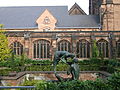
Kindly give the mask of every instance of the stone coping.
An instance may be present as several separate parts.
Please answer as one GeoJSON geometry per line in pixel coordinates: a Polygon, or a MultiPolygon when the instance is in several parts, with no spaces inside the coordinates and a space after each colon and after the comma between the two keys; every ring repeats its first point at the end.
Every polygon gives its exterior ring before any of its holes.
{"type": "MultiPolygon", "coordinates": [[[[25,75],[26,74],[33,74],[38,73],[47,74],[51,74],[55,72],[51,71],[23,71],[25,72],[20,72],[18,73],[14,76],[0,76],[0,80],[16,80],[25,75]]],[[[111,74],[107,72],[103,71],[80,71],[80,73],[99,73],[107,77],[109,77],[111,74]]],[[[66,71],[57,71],[57,73],[66,73],[66,71]]]]}
{"type": "Polygon", "coordinates": [[[11,89],[9,90],[18,89],[26,89],[24,90],[28,89],[30,90],[36,87],[34,86],[0,86],[0,90],[3,89],[11,89]]]}

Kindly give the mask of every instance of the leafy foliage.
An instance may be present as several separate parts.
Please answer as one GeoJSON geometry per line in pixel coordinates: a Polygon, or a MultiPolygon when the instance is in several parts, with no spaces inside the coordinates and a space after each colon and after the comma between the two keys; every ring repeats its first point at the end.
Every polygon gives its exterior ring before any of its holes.
{"type": "Polygon", "coordinates": [[[37,82],[36,87],[37,87],[36,90],[120,90],[120,73],[114,73],[113,75],[109,77],[107,81],[106,81],[99,79],[98,79],[94,81],[89,80],[85,81],[76,80],[63,82],[57,82],[45,81],[41,81],[37,82]]]}
{"type": "Polygon", "coordinates": [[[26,80],[25,81],[22,85],[21,83],[21,86],[34,86],[38,81],[39,80],[34,80],[30,81],[26,80]]]}
{"type": "Polygon", "coordinates": [[[8,75],[11,70],[10,68],[6,68],[4,69],[0,69],[0,76],[3,76],[8,75]]]}
{"type": "Polygon", "coordinates": [[[113,90],[120,90],[120,72],[116,73],[116,71],[113,75],[112,73],[112,76],[108,78],[108,84],[109,84],[112,89],[113,87],[113,90]]]}
{"type": "MultiPolygon", "coordinates": [[[[12,55],[11,59],[9,58],[8,60],[2,61],[0,63],[0,67],[7,67],[11,69],[11,71],[21,72],[22,71],[53,71],[53,62],[50,60],[33,60],[26,58],[28,57],[24,55],[20,56],[17,56],[13,54],[12,55]]],[[[80,62],[78,62],[80,69],[80,71],[106,71],[110,73],[119,72],[120,72],[120,62],[117,60],[108,60],[110,59],[106,60],[106,59],[103,60],[96,58],[97,59],[93,58],[89,60],[78,61],[80,62]]],[[[68,70],[68,66],[65,64],[61,62],[59,63],[61,64],[57,65],[57,71],[64,71],[68,70]]]]}
{"type": "Polygon", "coordinates": [[[109,87],[102,81],[99,80],[98,82],[98,80],[94,81],[80,81],[76,80],[76,82],[74,79],[73,81],[61,82],[44,82],[46,81],[42,82],[41,81],[36,84],[37,90],[108,90],[109,87]]]}
{"type": "MultiPolygon", "coordinates": [[[[47,90],[47,84],[49,84],[45,81],[42,81],[42,80],[38,82],[35,86],[36,86],[36,90],[47,90]]],[[[51,90],[52,90],[52,89],[51,88],[51,90]]],[[[54,90],[54,89],[53,88],[53,90],[54,90]]]]}
{"type": "Polygon", "coordinates": [[[0,29],[1,27],[0,32],[0,61],[3,61],[9,58],[10,56],[10,51],[11,51],[8,46],[8,40],[5,34],[3,33],[6,31],[2,30],[2,25],[0,25],[0,29]]]}
{"type": "Polygon", "coordinates": [[[93,44],[92,51],[92,58],[98,58],[99,56],[99,52],[98,48],[96,44],[96,42],[97,41],[93,40],[93,44]]]}

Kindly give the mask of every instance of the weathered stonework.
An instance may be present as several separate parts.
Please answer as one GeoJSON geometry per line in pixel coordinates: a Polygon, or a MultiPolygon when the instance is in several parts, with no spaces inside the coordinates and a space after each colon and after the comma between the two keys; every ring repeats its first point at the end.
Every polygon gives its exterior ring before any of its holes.
{"type": "MultiPolygon", "coordinates": [[[[38,27],[34,28],[12,29],[6,29],[8,35],[9,47],[12,43],[17,42],[19,42],[22,46],[23,44],[23,50],[28,57],[32,59],[44,59],[53,59],[55,51],[59,49],[58,48],[64,49],[69,48],[70,50],[69,52],[73,53],[77,56],[78,53],[79,55],[79,59],[83,59],[89,58],[92,57],[92,44],[93,44],[92,40],[96,40],[96,42],[99,42],[100,40],[106,42],[106,43],[100,42],[101,48],[103,44],[107,46],[105,47],[108,47],[108,51],[107,49],[109,55],[105,58],[110,58],[114,57],[114,55],[113,51],[118,48],[116,43],[120,40],[120,28],[119,30],[120,24],[120,16],[119,18],[120,12],[120,1],[118,0],[113,0],[113,2],[106,2],[106,0],[102,0],[99,2],[100,0],[90,0],[90,14],[99,15],[100,23],[96,23],[99,24],[99,27],[89,27],[87,25],[89,24],[86,24],[88,22],[84,21],[83,23],[86,22],[85,24],[87,27],[74,27],[74,23],[73,26],[70,26],[65,28],[64,25],[60,27],[58,26],[57,28],[57,24],[60,23],[54,15],[48,10],[47,9],[42,12],[39,17],[35,20],[38,27]],[[40,54],[43,49],[43,52],[41,53],[47,52],[45,56],[44,55],[41,57],[37,54],[40,54]],[[80,52],[87,54],[82,56],[80,57],[80,52]],[[67,41],[65,42],[64,42],[59,45],[59,43],[62,41],[67,41]],[[88,50],[90,54],[87,58],[88,52],[88,50]],[[89,47],[85,47],[88,45],[89,43],[89,47]],[[48,50],[46,50],[46,47],[48,47],[48,50]],[[39,49],[41,49],[42,50],[36,51],[39,49]],[[48,54],[49,56],[50,57],[46,57],[48,54]],[[35,55],[33,54],[36,54],[36,57],[34,57],[35,55]],[[46,58],[43,58],[43,56],[45,57],[46,58]],[[68,47],[65,46],[69,45],[68,46],[68,47]],[[84,42],[79,42],[82,41],[84,42]]],[[[82,14],[82,16],[86,15],[80,8],[77,4],[73,4],[75,5],[66,13],[70,13],[67,15],[76,15],[75,19],[77,16],[82,14]]],[[[64,23],[68,23],[70,22],[66,22],[64,23]]]]}
{"type": "Polygon", "coordinates": [[[120,12],[120,1],[118,0],[99,0],[100,1],[102,2],[99,2],[99,7],[94,3],[98,3],[98,0],[92,0],[90,0],[90,11],[89,9],[90,14],[94,14],[92,15],[99,14],[100,16],[102,26],[102,30],[105,31],[120,31],[120,23],[119,25],[120,21],[120,16],[119,18],[120,12]]]}
{"type": "MultiPolygon", "coordinates": [[[[29,40],[25,40],[24,37],[14,37],[10,36],[8,37],[9,43],[10,46],[13,42],[17,41],[21,43],[24,47],[24,48],[28,48],[28,52],[27,50],[26,54],[29,58],[34,59],[33,54],[33,48],[30,47],[33,47],[33,43],[38,40],[45,40],[49,41],[51,46],[50,49],[50,55],[51,55],[53,56],[49,59],[52,59],[55,51],[56,51],[58,46],[57,47],[58,42],[63,41],[61,40],[66,40],[71,43],[71,47],[70,47],[72,51],[70,52],[75,53],[76,53],[76,48],[77,50],[76,46],[77,42],[79,42],[81,40],[87,40],[90,44],[91,42],[91,36],[94,34],[96,42],[102,39],[107,40],[105,41],[109,42],[109,32],[103,33],[105,32],[102,32],[96,31],[96,33],[92,33],[87,31],[84,31],[80,33],[69,33],[67,32],[63,33],[59,33],[59,31],[56,32],[58,33],[45,33],[47,32],[42,33],[38,32],[40,33],[31,33],[29,40]],[[53,35],[56,35],[58,38],[59,39],[53,38],[53,35]],[[49,36],[49,38],[45,38],[47,37],[49,36]]],[[[117,37],[114,39],[114,43],[116,43],[120,38],[118,37],[117,37]]],[[[116,36],[120,35],[120,33],[116,32],[114,32],[115,37],[116,36]]],[[[77,32],[76,30],[75,32],[77,32]]]]}
{"type": "Polygon", "coordinates": [[[47,29],[52,30],[54,30],[55,26],[55,25],[57,21],[54,16],[50,13],[51,12],[46,9],[42,14],[37,20],[36,22],[37,22],[39,30],[43,31],[43,30],[47,29]]]}

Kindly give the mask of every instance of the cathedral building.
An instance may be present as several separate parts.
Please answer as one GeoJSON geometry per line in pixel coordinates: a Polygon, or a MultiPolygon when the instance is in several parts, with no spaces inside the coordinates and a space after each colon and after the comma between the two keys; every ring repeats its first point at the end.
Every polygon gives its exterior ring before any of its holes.
{"type": "Polygon", "coordinates": [[[7,7],[0,7],[0,24],[3,24],[6,31],[6,35],[8,36],[9,45],[13,50],[16,55],[20,55],[24,52],[29,58],[36,60],[45,60],[52,59],[54,55],[55,51],[67,51],[75,54],[77,58],[82,59],[86,59],[92,57],[93,40],[95,40],[99,50],[102,54],[104,58],[113,58],[115,57],[120,58],[120,16],[119,18],[120,12],[120,0],[89,0],[89,15],[86,14],[76,2],[69,11],[67,6],[35,6],[7,7]]]}

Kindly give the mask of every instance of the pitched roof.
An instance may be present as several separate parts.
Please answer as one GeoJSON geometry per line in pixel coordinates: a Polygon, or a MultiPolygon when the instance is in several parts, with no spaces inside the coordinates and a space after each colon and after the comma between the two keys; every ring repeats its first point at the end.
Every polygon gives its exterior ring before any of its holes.
{"type": "Polygon", "coordinates": [[[90,28],[99,27],[99,19],[98,18],[100,17],[93,15],[70,15],[69,17],[65,17],[63,18],[64,22],[63,23],[62,19],[58,21],[60,22],[57,23],[57,27],[71,28],[90,28]]]}
{"type": "Polygon", "coordinates": [[[97,27],[98,29],[99,25],[99,20],[98,16],[84,15],[72,15],[72,16],[68,14],[68,7],[66,6],[27,6],[23,7],[0,7],[0,24],[4,24],[4,28],[7,29],[23,29],[36,28],[38,27],[36,23],[37,18],[43,13],[45,9],[48,9],[55,18],[57,19],[56,28],[76,28],[74,27],[81,28],[90,28],[95,27],[95,28],[97,27]]]}
{"type": "Polygon", "coordinates": [[[76,14],[78,15],[82,14],[80,15],[86,15],[86,14],[82,8],[76,3],[71,7],[70,11],[69,9],[69,14],[71,14],[76,8],[79,12],[76,14]]]}

